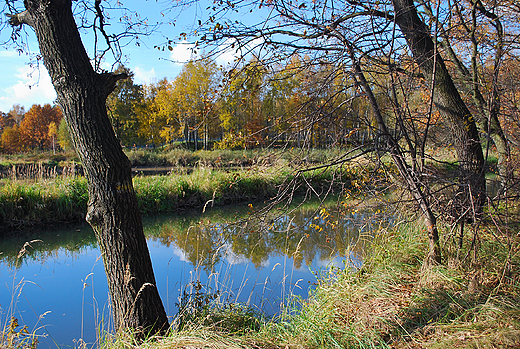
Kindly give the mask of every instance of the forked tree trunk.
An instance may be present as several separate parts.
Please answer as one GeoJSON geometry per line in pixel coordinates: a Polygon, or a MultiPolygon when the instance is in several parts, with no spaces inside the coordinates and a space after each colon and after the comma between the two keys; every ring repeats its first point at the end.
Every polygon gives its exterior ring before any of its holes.
{"type": "Polygon", "coordinates": [[[462,198],[459,202],[466,207],[472,204],[476,212],[480,212],[485,202],[485,192],[486,188],[484,174],[485,162],[475,120],[462,99],[439,53],[435,50],[435,46],[427,27],[418,16],[413,0],[392,0],[395,12],[395,21],[403,34],[416,62],[428,81],[433,81],[434,96],[433,101],[436,108],[444,119],[449,121],[453,134],[453,138],[458,158],[460,169],[460,182],[462,198]]]}
{"type": "MultiPolygon", "coordinates": [[[[483,134],[487,134],[493,141],[496,147],[498,158],[497,166],[500,177],[502,190],[505,191],[512,177],[511,158],[511,152],[508,140],[502,128],[499,118],[501,106],[499,87],[498,84],[504,52],[504,35],[502,25],[499,17],[495,14],[482,7],[482,11],[491,21],[496,30],[495,49],[495,53],[491,94],[488,103],[485,99],[480,90],[480,75],[478,71],[479,60],[478,53],[478,43],[475,36],[476,35],[474,26],[478,25],[476,20],[473,21],[472,28],[468,34],[470,35],[473,48],[471,59],[471,72],[458,57],[449,41],[449,34],[443,27],[440,32],[444,39],[441,43],[450,60],[454,62],[455,66],[462,77],[461,81],[467,92],[471,93],[473,100],[478,111],[478,116],[476,122],[479,129],[483,134]]],[[[429,7],[425,8],[430,17],[434,17],[433,13],[429,7]]],[[[479,3],[476,2],[472,5],[476,7],[479,3]]],[[[475,11],[472,11],[472,16],[475,16],[475,11]]]]}
{"type": "Polygon", "coordinates": [[[112,303],[116,330],[128,328],[137,331],[138,336],[149,335],[168,328],[167,317],[158,292],[135,194],[133,189],[130,163],[117,140],[107,115],[105,100],[117,81],[126,75],[97,74],[93,69],[80,37],[71,8],[71,0],[25,0],[26,11],[11,17],[11,25],[28,24],[34,28],[45,66],[48,70],[57,94],[57,99],[65,117],[78,154],[83,164],[88,181],[89,198],[87,220],[93,228],[102,254],[112,303]]]}

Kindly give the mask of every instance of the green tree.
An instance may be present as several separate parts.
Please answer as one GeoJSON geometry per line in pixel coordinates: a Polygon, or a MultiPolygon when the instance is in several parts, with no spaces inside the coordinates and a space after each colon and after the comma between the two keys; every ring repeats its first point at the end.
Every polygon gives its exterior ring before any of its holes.
{"type": "Polygon", "coordinates": [[[58,142],[61,148],[61,149],[66,150],[73,149],[73,143],[66,123],[66,119],[62,118],[59,125],[58,130],[58,142]]]}
{"type": "Polygon", "coordinates": [[[141,144],[145,141],[138,135],[139,125],[139,119],[137,113],[143,103],[144,95],[143,86],[134,83],[133,78],[133,73],[126,67],[120,65],[115,72],[117,74],[123,73],[128,75],[129,78],[118,81],[114,90],[107,99],[107,104],[108,112],[112,122],[114,129],[122,144],[126,146],[131,146],[134,144],[141,144]]]}
{"type": "Polygon", "coordinates": [[[12,127],[15,123],[13,119],[9,114],[1,112],[0,117],[0,133],[1,133],[8,127],[12,127]]]}

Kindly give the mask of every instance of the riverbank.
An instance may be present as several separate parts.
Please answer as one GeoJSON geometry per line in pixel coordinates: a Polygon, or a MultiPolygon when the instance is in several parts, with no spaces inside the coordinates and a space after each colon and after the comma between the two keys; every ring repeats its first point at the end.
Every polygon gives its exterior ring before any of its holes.
{"type": "MultiPolygon", "coordinates": [[[[147,342],[144,347],[156,349],[197,347],[220,348],[473,348],[520,348],[520,275],[519,236],[510,231],[487,227],[480,229],[480,248],[477,255],[458,258],[455,252],[443,245],[444,264],[428,269],[423,269],[424,252],[428,250],[423,227],[401,224],[390,230],[379,231],[366,251],[363,266],[358,269],[334,269],[322,276],[308,298],[295,298],[287,304],[286,311],[275,319],[267,320],[241,306],[205,305],[198,318],[194,318],[179,331],[173,331],[169,336],[147,342]]],[[[133,342],[131,336],[114,338],[107,337],[101,347],[108,348],[131,347],[133,342]]],[[[463,243],[467,249],[472,244],[470,239],[463,243]]]]}
{"type": "MultiPolygon", "coordinates": [[[[156,170],[157,174],[178,173],[186,173],[202,167],[217,170],[242,170],[246,168],[258,166],[275,166],[281,162],[292,168],[316,164],[324,164],[343,155],[347,150],[341,148],[327,149],[271,149],[192,151],[181,148],[165,149],[124,149],[133,169],[133,175],[145,175],[156,170]]],[[[52,152],[35,152],[31,153],[10,155],[6,154],[0,154],[0,178],[22,179],[51,179],[72,174],[83,175],[83,169],[76,154],[72,151],[53,154],[52,152]]]]}
{"type": "MultiPolygon", "coordinates": [[[[279,166],[254,166],[233,171],[217,170],[206,167],[197,167],[189,173],[177,173],[168,175],[144,176],[134,176],[134,186],[141,211],[145,215],[189,209],[203,209],[230,204],[251,203],[268,200],[278,195],[280,191],[287,189],[298,195],[311,191],[317,193],[322,191],[341,192],[341,186],[349,182],[355,175],[353,171],[346,172],[337,168],[303,172],[299,172],[283,164],[279,166]]],[[[28,227],[76,222],[84,220],[88,202],[87,179],[80,176],[66,176],[51,179],[29,180],[19,180],[1,179],[0,184],[0,226],[3,231],[28,227]]]]}

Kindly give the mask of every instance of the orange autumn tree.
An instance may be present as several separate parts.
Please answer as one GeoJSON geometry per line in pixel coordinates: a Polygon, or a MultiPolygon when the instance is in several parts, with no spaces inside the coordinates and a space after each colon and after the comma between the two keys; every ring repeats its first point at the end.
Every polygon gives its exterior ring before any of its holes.
{"type": "Polygon", "coordinates": [[[0,148],[2,152],[13,154],[13,153],[17,153],[20,149],[19,125],[15,124],[12,126],[8,127],[4,129],[0,137],[0,148]]]}
{"type": "Polygon", "coordinates": [[[25,114],[24,118],[20,125],[20,142],[23,148],[29,149],[33,148],[37,148],[41,149],[50,147],[51,141],[49,134],[49,125],[52,123],[59,124],[62,118],[62,112],[58,106],[52,106],[46,103],[43,107],[38,104],[34,104],[25,114]]]}

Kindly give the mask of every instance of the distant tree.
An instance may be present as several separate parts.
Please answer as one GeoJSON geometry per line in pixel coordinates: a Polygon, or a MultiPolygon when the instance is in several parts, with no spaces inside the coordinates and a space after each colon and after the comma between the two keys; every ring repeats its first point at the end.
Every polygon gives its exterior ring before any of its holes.
{"type": "Polygon", "coordinates": [[[183,138],[183,124],[179,117],[180,113],[179,109],[179,105],[174,97],[174,90],[175,86],[173,82],[174,81],[162,80],[161,88],[158,89],[153,103],[156,105],[158,115],[163,122],[161,132],[160,130],[160,135],[164,140],[165,142],[170,143],[177,139],[183,138]]]}
{"type": "Polygon", "coordinates": [[[0,135],[7,127],[11,127],[14,125],[14,121],[10,116],[9,114],[2,112],[0,112],[0,135]]]}
{"type": "Polygon", "coordinates": [[[20,105],[21,104],[14,104],[10,111],[9,110],[8,114],[16,124],[20,125],[24,117],[26,110],[25,112],[25,107],[20,105]]]}
{"type": "Polygon", "coordinates": [[[176,119],[183,129],[184,136],[188,144],[193,139],[193,149],[197,150],[198,146],[197,141],[201,136],[204,141],[204,148],[207,149],[208,139],[217,135],[219,131],[215,124],[216,118],[213,106],[215,99],[218,82],[218,76],[217,65],[212,61],[208,59],[202,60],[192,60],[183,66],[181,73],[177,76],[173,82],[173,88],[171,96],[177,106],[177,115],[176,119]]]}
{"type": "Polygon", "coordinates": [[[214,104],[218,82],[218,70],[215,62],[205,58],[205,60],[191,60],[184,65],[179,75],[172,81],[162,80],[157,84],[154,99],[154,105],[157,113],[155,122],[160,122],[162,126],[161,137],[167,142],[180,138],[184,138],[187,147],[197,150],[198,145],[195,141],[202,137],[205,149],[207,149],[209,138],[216,138],[219,134],[219,127],[216,116],[214,104]]]}
{"type": "Polygon", "coordinates": [[[219,116],[221,124],[225,134],[224,138],[235,137],[239,133],[245,137],[244,145],[248,148],[256,146],[264,142],[264,136],[266,125],[265,114],[262,109],[262,97],[264,82],[267,72],[265,67],[260,60],[253,58],[239,69],[233,69],[226,74],[227,83],[223,90],[219,103],[219,116]]]}
{"type": "Polygon", "coordinates": [[[66,119],[62,118],[59,125],[58,130],[58,142],[61,148],[61,149],[66,150],[73,149],[73,143],[66,123],[66,119]]]}
{"type": "Polygon", "coordinates": [[[48,135],[50,139],[51,143],[51,147],[54,155],[56,152],[56,141],[58,133],[58,128],[56,124],[57,123],[53,121],[49,124],[48,129],[48,135]]]}
{"type": "Polygon", "coordinates": [[[143,102],[144,95],[143,86],[134,83],[133,78],[133,73],[126,67],[121,65],[114,72],[118,74],[122,73],[127,74],[129,78],[117,81],[115,90],[107,97],[107,109],[113,125],[114,129],[122,144],[126,146],[130,146],[143,143],[145,141],[138,135],[139,125],[139,119],[136,111],[143,102]]]}
{"type": "Polygon", "coordinates": [[[46,104],[42,107],[35,103],[25,114],[25,116],[20,125],[20,140],[22,144],[22,147],[28,148],[32,148],[36,147],[41,149],[51,147],[51,138],[49,134],[49,126],[51,123],[58,124],[62,118],[62,114],[60,108],[56,106],[51,107],[51,104],[46,104]]]}
{"type": "Polygon", "coordinates": [[[25,114],[25,110],[24,107],[18,104],[14,104],[12,108],[8,113],[0,112],[0,134],[7,128],[15,125],[15,124],[19,126],[25,114]]]}
{"type": "Polygon", "coordinates": [[[164,142],[165,140],[161,134],[166,123],[164,117],[160,114],[156,99],[159,92],[160,91],[165,89],[168,83],[167,79],[162,79],[156,84],[143,85],[143,97],[140,103],[135,106],[135,111],[138,121],[137,125],[138,125],[137,133],[140,138],[143,139],[146,144],[150,144],[154,147],[164,142]]]}
{"type": "Polygon", "coordinates": [[[4,129],[1,135],[0,139],[2,151],[6,153],[11,153],[11,154],[19,152],[21,148],[19,127],[16,123],[12,126],[10,126],[4,129]]]}

